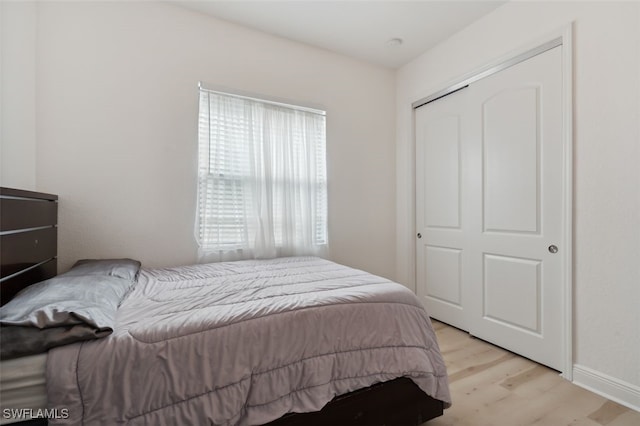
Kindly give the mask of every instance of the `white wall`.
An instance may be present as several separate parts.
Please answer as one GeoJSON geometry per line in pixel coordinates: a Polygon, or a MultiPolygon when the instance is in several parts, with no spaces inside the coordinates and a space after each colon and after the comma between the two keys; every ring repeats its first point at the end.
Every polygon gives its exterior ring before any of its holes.
{"type": "Polygon", "coordinates": [[[35,189],[36,173],[35,153],[36,149],[36,125],[35,118],[36,101],[35,97],[36,49],[36,4],[28,2],[0,2],[0,186],[11,187],[31,190],[35,189]]]}
{"type": "Polygon", "coordinates": [[[411,103],[444,87],[452,80],[544,36],[548,33],[574,21],[574,316],[574,363],[620,382],[632,397],[640,398],[640,166],[640,3],[534,2],[511,2],[499,8],[399,70],[397,76],[397,239],[397,279],[414,288],[414,169],[411,103]]]}
{"type": "Polygon", "coordinates": [[[395,83],[393,71],[359,62],[339,55],[257,32],[172,5],[152,2],[45,2],[38,4],[37,58],[37,190],[59,194],[59,266],[62,271],[78,258],[124,256],[140,259],[146,267],[195,263],[197,256],[193,230],[196,192],[198,81],[279,98],[324,106],[327,111],[327,136],[331,257],[336,261],[389,277],[395,275],[395,122],[395,83]]]}

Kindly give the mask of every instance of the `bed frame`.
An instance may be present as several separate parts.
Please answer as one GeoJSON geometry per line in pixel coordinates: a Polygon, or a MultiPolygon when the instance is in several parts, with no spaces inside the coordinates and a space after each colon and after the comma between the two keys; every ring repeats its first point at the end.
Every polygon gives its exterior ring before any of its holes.
{"type": "MultiPolygon", "coordinates": [[[[58,199],[56,195],[0,187],[0,231],[1,245],[0,296],[3,305],[20,290],[32,284],[52,277],[57,274],[57,215],[58,199]]],[[[350,425],[385,426],[418,425],[443,414],[443,403],[425,394],[409,378],[399,378],[338,396],[331,401],[321,411],[309,413],[290,413],[266,425],[269,426],[304,426],[350,425]]],[[[21,424],[47,424],[41,422],[21,424]]]]}

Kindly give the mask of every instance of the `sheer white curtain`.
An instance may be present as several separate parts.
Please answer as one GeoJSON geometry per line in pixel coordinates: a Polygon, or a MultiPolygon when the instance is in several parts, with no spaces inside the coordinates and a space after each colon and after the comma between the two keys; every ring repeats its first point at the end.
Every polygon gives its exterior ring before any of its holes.
{"type": "Polygon", "coordinates": [[[196,228],[200,262],[299,255],[325,255],[327,248],[327,199],[325,131],[325,117],[323,113],[200,89],[198,201],[196,228]]]}

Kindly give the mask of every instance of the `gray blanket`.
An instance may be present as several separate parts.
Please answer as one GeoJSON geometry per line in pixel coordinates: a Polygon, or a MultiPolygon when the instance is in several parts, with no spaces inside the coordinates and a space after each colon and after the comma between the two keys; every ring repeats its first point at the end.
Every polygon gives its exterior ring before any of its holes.
{"type": "Polygon", "coordinates": [[[319,410],[335,396],[402,376],[410,377],[423,391],[449,405],[450,401],[446,372],[429,318],[414,294],[403,286],[373,275],[320,259],[299,257],[259,261],[233,262],[154,270],[141,270],[138,282],[119,308],[113,333],[106,338],[57,348],[50,350],[47,367],[49,408],[69,408],[69,419],[50,420],[50,424],[188,424],[245,425],[266,423],[287,413],[319,410]]]}

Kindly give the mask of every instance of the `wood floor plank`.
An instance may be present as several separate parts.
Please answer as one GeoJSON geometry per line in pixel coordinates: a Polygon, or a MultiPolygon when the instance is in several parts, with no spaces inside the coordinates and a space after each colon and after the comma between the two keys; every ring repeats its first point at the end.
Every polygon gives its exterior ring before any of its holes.
{"type": "Polygon", "coordinates": [[[640,413],[636,411],[632,410],[628,410],[628,411],[622,414],[612,421],[608,426],[636,426],[640,425],[640,413]]]}
{"type": "Polygon", "coordinates": [[[534,366],[514,376],[509,377],[501,382],[500,385],[509,390],[513,390],[517,388],[522,385],[526,384],[532,380],[549,373],[547,369],[539,365],[534,365],[534,366]]]}
{"type": "Polygon", "coordinates": [[[605,401],[602,405],[598,410],[588,415],[588,418],[596,422],[601,425],[608,425],[612,422],[618,417],[629,410],[625,407],[612,401],[605,401]]]}
{"type": "Polygon", "coordinates": [[[434,326],[443,356],[448,369],[453,402],[453,406],[441,417],[428,422],[424,426],[618,426],[640,426],[640,413],[615,403],[564,380],[558,372],[473,337],[462,331],[434,320],[434,326]]]}
{"type": "Polygon", "coordinates": [[[479,363],[462,369],[454,373],[449,375],[449,379],[450,383],[454,382],[461,379],[471,376],[488,369],[501,364],[506,361],[514,357],[514,355],[510,354],[504,354],[499,357],[486,362],[479,363]]]}
{"type": "Polygon", "coordinates": [[[565,424],[570,425],[580,424],[596,426],[600,426],[600,424],[584,415],[601,406],[607,400],[600,396],[581,389],[571,389],[575,392],[571,393],[570,397],[565,400],[562,405],[544,415],[537,424],[542,425],[565,424]]]}

